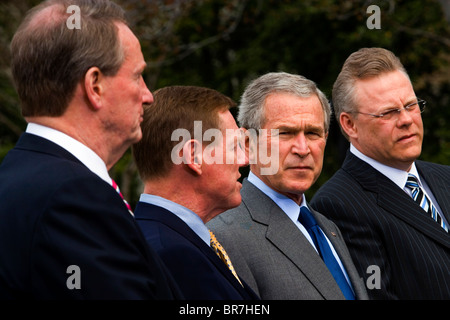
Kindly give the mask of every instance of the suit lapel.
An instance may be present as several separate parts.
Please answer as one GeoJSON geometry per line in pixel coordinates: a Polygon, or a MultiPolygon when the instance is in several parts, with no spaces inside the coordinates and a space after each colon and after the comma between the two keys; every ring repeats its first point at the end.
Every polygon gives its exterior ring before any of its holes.
{"type": "Polygon", "coordinates": [[[27,150],[42,153],[46,153],[55,156],[68,159],[68,160],[76,162],[80,164],[85,165],[68,151],[56,144],[51,141],[36,135],[27,133],[22,134],[15,147],[17,149],[27,150]]]}
{"type": "Polygon", "coordinates": [[[448,235],[437,223],[429,223],[433,221],[427,215],[414,201],[409,195],[402,190],[393,182],[381,173],[365,162],[348,152],[346,159],[343,165],[343,169],[353,176],[362,186],[365,189],[377,194],[377,204],[386,211],[390,213],[414,228],[418,231],[448,247],[449,246],[448,235]]]}
{"type": "Polygon", "coordinates": [[[355,295],[357,299],[368,299],[367,294],[364,288],[361,288],[361,279],[354,265],[353,261],[340,231],[335,224],[313,209],[309,207],[310,210],[314,216],[318,224],[329,240],[332,244],[342,263],[346,271],[353,288],[355,295]]]}
{"type": "Polygon", "coordinates": [[[421,161],[416,161],[416,166],[418,170],[421,177],[423,177],[430,188],[439,205],[441,212],[447,220],[450,223],[450,196],[449,198],[450,190],[450,182],[448,181],[438,173],[433,170],[433,168],[426,163],[421,161]]]}
{"type": "MultiPolygon", "coordinates": [[[[139,210],[135,210],[136,219],[154,220],[164,224],[180,234],[205,254],[205,255],[216,267],[221,273],[244,297],[248,297],[249,293],[244,289],[221,259],[217,255],[186,223],[169,211],[161,207],[146,203],[140,202],[137,204],[142,208],[139,210]]],[[[247,285],[246,288],[250,288],[247,285]]]]}
{"type": "Polygon", "coordinates": [[[331,274],[317,253],[300,231],[283,211],[268,197],[252,184],[244,179],[243,186],[241,191],[244,204],[246,205],[253,219],[257,222],[267,226],[266,238],[288,259],[297,267],[325,299],[334,299],[338,296],[343,295],[333,278],[331,274]]]}

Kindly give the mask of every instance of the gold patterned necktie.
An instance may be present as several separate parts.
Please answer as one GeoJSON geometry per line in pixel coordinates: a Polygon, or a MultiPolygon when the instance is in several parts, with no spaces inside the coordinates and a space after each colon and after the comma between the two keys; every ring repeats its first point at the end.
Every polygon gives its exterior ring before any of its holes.
{"type": "Polygon", "coordinates": [[[210,236],[210,241],[211,247],[216,253],[220,258],[227,266],[232,273],[242,286],[242,283],[239,278],[232,264],[230,259],[225,250],[222,246],[217,240],[213,232],[209,230],[210,236]]]}

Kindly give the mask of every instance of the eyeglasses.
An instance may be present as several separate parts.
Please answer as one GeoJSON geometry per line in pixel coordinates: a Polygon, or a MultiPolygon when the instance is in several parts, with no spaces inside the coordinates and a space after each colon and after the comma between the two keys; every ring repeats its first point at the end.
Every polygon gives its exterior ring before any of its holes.
{"type": "Polygon", "coordinates": [[[426,101],[421,99],[418,99],[418,101],[407,105],[402,108],[392,109],[390,109],[386,111],[379,114],[375,114],[359,112],[353,112],[355,113],[367,115],[377,118],[387,120],[397,119],[403,109],[409,112],[417,112],[421,113],[425,110],[426,101]]]}

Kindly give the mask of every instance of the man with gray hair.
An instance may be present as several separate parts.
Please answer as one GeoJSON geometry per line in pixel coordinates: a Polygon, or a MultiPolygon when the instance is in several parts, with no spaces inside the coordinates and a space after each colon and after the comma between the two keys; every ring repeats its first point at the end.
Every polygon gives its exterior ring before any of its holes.
{"type": "Polygon", "coordinates": [[[249,177],[243,181],[241,205],[222,214],[208,224],[225,247],[238,273],[262,299],[365,299],[367,294],[348,252],[339,229],[322,215],[309,207],[304,194],[320,175],[330,119],[330,107],[326,98],[313,82],[301,76],[280,72],[266,74],[252,81],[246,89],[242,97],[238,115],[239,124],[249,131],[246,147],[249,154],[250,170],[249,177]],[[270,155],[269,161],[262,161],[262,150],[278,150],[270,155]],[[276,169],[268,174],[262,170],[275,164],[276,169]]]}

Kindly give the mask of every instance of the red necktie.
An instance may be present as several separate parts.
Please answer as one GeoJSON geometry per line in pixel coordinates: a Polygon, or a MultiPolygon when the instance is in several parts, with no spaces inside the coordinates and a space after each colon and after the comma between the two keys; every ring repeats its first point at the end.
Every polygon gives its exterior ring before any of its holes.
{"type": "Polygon", "coordinates": [[[123,200],[130,214],[134,217],[134,215],[131,208],[130,204],[125,200],[119,188],[119,187],[116,182],[112,179],[112,185],[113,187],[123,200]]]}

